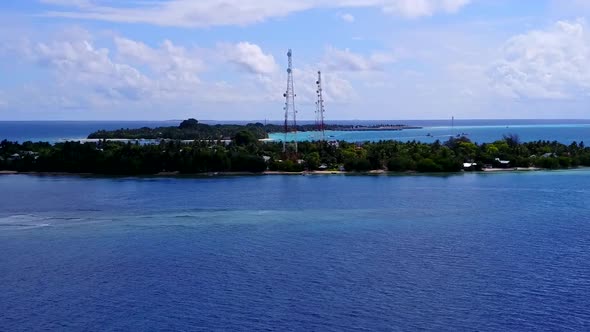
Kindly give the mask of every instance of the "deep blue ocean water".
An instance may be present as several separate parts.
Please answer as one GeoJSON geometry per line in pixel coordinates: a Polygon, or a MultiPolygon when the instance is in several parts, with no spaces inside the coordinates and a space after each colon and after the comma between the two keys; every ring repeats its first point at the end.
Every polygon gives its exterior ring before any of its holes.
{"type": "MultiPolygon", "coordinates": [[[[522,141],[553,140],[568,144],[574,141],[590,142],[590,120],[456,120],[453,127],[449,120],[376,120],[368,121],[332,121],[328,123],[369,125],[386,124],[404,124],[424,127],[424,129],[397,131],[365,132],[327,132],[328,140],[344,140],[354,142],[386,140],[394,139],[405,141],[415,140],[425,142],[433,142],[437,140],[446,141],[449,137],[464,134],[473,141],[478,143],[491,142],[502,139],[503,135],[514,134],[519,135],[522,141]]],[[[166,126],[176,126],[181,121],[0,121],[0,140],[5,139],[22,142],[27,140],[57,142],[65,140],[77,140],[86,138],[90,133],[102,129],[110,130],[122,128],[132,128],[166,126]]],[[[310,140],[319,139],[319,134],[311,132],[297,134],[297,140],[310,140]]],[[[237,123],[244,124],[249,121],[203,121],[207,123],[237,123]]],[[[279,141],[284,139],[284,134],[272,134],[272,138],[279,141]]],[[[294,140],[294,135],[289,135],[287,140],[294,140]]],[[[310,123],[308,120],[300,123],[310,123]]]]}
{"type": "Polygon", "coordinates": [[[28,141],[48,141],[53,143],[65,140],[77,140],[87,138],[90,133],[103,129],[108,130],[113,130],[123,128],[138,128],[145,127],[174,126],[178,125],[181,121],[0,121],[0,140],[4,139],[21,142],[28,141]]]}
{"type": "Polygon", "coordinates": [[[588,331],[590,327],[590,170],[439,176],[275,176],[199,178],[101,178],[0,175],[0,331],[76,330],[125,331],[159,330],[296,331],[588,331]]]}

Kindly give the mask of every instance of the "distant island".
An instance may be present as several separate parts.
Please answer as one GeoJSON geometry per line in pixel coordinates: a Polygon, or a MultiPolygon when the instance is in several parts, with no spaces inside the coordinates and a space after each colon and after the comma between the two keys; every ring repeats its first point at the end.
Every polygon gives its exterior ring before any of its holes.
{"type": "MultiPolygon", "coordinates": [[[[249,131],[258,139],[263,139],[268,138],[270,133],[277,133],[284,132],[284,126],[273,124],[252,123],[245,125],[223,124],[210,125],[202,123],[195,119],[189,119],[181,122],[179,126],[172,126],[152,128],[146,127],[135,129],[121,129],[108,131],[102,130],[92,133],[87,137],[90,139],[163,139],[186,140],[228,140],[235,136],[239,131],[249,131]]],[[[395,131],[407,129],[418,129],[422,127],[409,126],[401,124],[383,124],[368,126],[348,125],[328,124],[323,126],[325,130],[340,131],[395,131]]],[[[297,125],[294,129],[301,132],[317,131],[317,125],[311,124],[297,125]]]]}
{"type": "MultiPolygon", "coordinates": [[[[298,173],[305,172],[328,173],[355,172],[421,172],[426,173],[472,171],[532,169],[562,169],[590,165],[590,150],[583,142],[566,145],[553,141],[521,142],[517,136],[506,136],[493,143],[477,144],[464,137],[452,138],[445,142],[438,141],[431,143],[388,141],[357,143],[350,143],[343,141],[329,141],[299,142],[297,153],[292,143],[287,144],[287,151],[283,152],[283,144],[278,142],[264,142],[259,139],[266,135],[268,126],[262,124],[209,126],[187,119],[175,130],[170,129],[170,138],[147,144],[106,140],[111,134],[97,135],[103,138],[94,142],[82,142],[72,141],[53,144],[45,142],[30,142],[18,143],[5,140],[0,143],[0,172],[47,172],[113,175],[217,174],[245,173],[298,173]],[[186,142],[184,134],[197,138],[186,142]],[[230,134],[229,140],[220,140],[230,134]]],[[[127,132],[130,136],[145,132],[165,134],[160,128],[142,130],[100,131],[97,133],[127,132]]]]}

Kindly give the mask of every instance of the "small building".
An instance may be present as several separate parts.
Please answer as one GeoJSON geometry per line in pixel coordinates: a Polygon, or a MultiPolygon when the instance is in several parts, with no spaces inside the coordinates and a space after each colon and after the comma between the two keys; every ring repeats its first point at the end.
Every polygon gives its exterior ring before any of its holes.
{"type": "Polygon", "coordinates": [[[473,162],[469,162],[467,163],[463,163],[463,169],[467,171],[472,171],[476,169],[478,164],[473,162]]]}
{"type": "Polygon", "coordinates": [[[269,156],[262,156],[263,160],[268,163],[271,159],[271,157],[269,156]]]}
{"type": "Polygon", "coordinates": [[[501,158],[495,158],[495,162],[502,168],[506,168],[510,167],[510,161],[504,160],[499,159],[501,158]]]}

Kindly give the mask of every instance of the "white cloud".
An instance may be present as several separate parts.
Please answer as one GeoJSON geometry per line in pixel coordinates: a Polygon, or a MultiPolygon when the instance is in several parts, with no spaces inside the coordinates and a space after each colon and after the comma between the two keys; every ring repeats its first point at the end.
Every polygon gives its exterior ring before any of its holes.
{"type": "Polygon", "coordinates": [[[339,18],[348,23],[353,23],[355,22],[355,18],[352,14],[346,13],[345,14],[341,14],[340,13],[339,18]]]}
{"type": "Polygon", "coordinates": [[[10,56],[16,60],[30,59],[32,56],[31,51],[32,47],[29,40],[25,38],[17,38],[11,37],[10,39],[6,38],[2,38],[2,43],[0,43],[0,55],[6,56],[10,56]]]}
{"type": "Polygon", "coordinates": [[[322,77],[325,93],[325,98],[328,103],[344,103],[357,98],[358,97],[356,92],[350,81],[342,77],[336,73],[323,73],[322,77]]]}
{"type": "Polygon", "coordinates": [[[545,30],[534,30],[524,34],[516,36],[507,41],[501,52],[501,59],[494,64],[490,70],[491,79],[494,86],[500,93],[514,97],[556,99],[573,98],[590,92],[590,37],[586,23],[582,21],[559,21],[551,27],[545,30]]]}
{"type": "Polygon", "coordinates": [[[433,16],[436,12],[449,13],[455,13],[465,6],[469,4],[472,0],[396,0],[394,1],[383,1],[382,7],[384,12],[399,15],[410,18],[415,18],[425,16],[433,16]]]}
{"type": "MultiPolygon", "coordinates": [[[[21,56],[24,60],[37,65],[52,75],[53,79],[29,82],[26,89],[14,87],[14,95],[31,95],[25,100],[16,102],[15,98],[6,102],[12,107],[21,106],[30,109],[94,109],[103,112],[117,108],[124,109],[187,109],[202,103],[226,104],[228,108],[247,103],[275,103],[280,108],[280,102],[286,80],[282,77],[286,73],[279,69],[272,55],[264,52],[258,45],[247,42],[232,44],[222,44],[212,49],[201,49],[182,47],[167,40],[155,48],[141,42],[119,36],[113,37],[114,46],[113,50],[98,46],[101,40],[95,41],[85,33],[64,33],[60,37],[41,42],[26,41],[11,49],[9,57],[21,56]],[[229,63],[234,63],[240,68],[255,75],[233,75],[231,82],[208,80],[202,80],[198,75],[205,71],[226,71],[229,63]]],[[[347,83],[335,78],[330,88],[335,94],[346,90],[347,83]]],[[[301,97],[305,96],[303,85],[309,86],[314,89],[315,78],[310,78],[308,82],[301,81],[301,97]]],[[[109,38],[103,44],[111,44],[109,38]]]]}
{"type": "MultiPolygon", "coordinates": [[[[343,103],[348,102],[356,98],[356,93],[350,81],[343,77],[341,73],[323,71],[322,74],[322,85],[324,92],[324,98],[329,103],[343,103]]],[[[314,105],[317,98],[316,89],[316,83],[318,75],[316,69],[309,66],[304,66],[303,68],[294,70],[295,87],[297,95],[299,101],[309,105],[309,104],[314,105]]],[[[286,86],[286,79],[284,82],[284,86],[286,86]]]]}
{"type": "Polygon", "coordinates": [[[69,9],[56,11],[49,11],[45,15],[58,17],[100,20],[131,23],[145,23],[164,26],[202,27],[232,25],[243,25],[261,22],[269,18],[285,16],[291,13],[309,9],[309,4],[305,2],[277,2],[273,0],[215,0],[201,1],[169,0],[171,1],[141,2],[137,3],[133,6],[117,7],[118,6],[100,5],[100,0],[94,4],[81,6],[72,1],[61,1],[69,9]]]}
{"type": "Polygon", "coordinates": [[[169,80],[176,81],[180,80],[195,83],[200,82],[197,73],[205,70],[205,66],[195,50],[188,50],[184,47],[175,45],[169,40],[165,40],[159,48],[152,48],[143,43],[120,37],[114,37],[118,55],[121,60],[133,63],[137,65],[145,65],[161,77],[169,80]]]}
{"type": "Polygon", "coordinates": [[[138,99],[145,95],[149,88],[150,80],[135,68],[126,64],[113,62],[110,57],[109,50],[105,48],[95,48],[91,42],[86,40],[74,40],[70,41],[57,41],[46,43],[38,43],[32,51],[33,58],[41,65],[55,72],[60,84],[65,85],[69,84],[86,86],[110,98],[138,99]]]}
{"type": "Polygon", "coordinates": [[[250,73],[262,75],[269,75],[274,73],[278,70],[278,66],[273,56],[269,54],[265,54],[258,45],[247,42],[241,42],[236,44],[221,44],[219,48],[224,58],[250,73]]]}
{"type": "Polygon", "coordinates": [[[334,71],[351,71],[355,72],[370,71],[377,71],[382,70],[384,65],[395,62],[395,58],[392,54],[375,52],[368,56],[365,56],[352,52],[348,49],[343,50],[332,47],[328,47],[323,60],[325,68],[334,71]]]}
{"type": "Polygon", "coordinates": [[[25,90],[20,91],[21,95],[44,96],[41,100],[33,98],[18,104],[28,104],[32,107],[92,108],[99,109],[110,108],[114,105],[131,108],[135,104],[149,105],[173,101],[183,102],[190,99],[194,100],[218,95],[221,89],[216,87],[203,87],[197,75],[204,69],[203,61],[196,55],[194,50],[178,46],[167,40],[155,49],[140,42],[120,37],[114,37],[115,50],[98,46],[88,32],[78,33],[67,32],[54,39],[41,42],[21,42],[18,48],[13,48],[11,57],[20,54],[23,59],[38,65],[53,76],[52,80],[34,82],[25,90]]]}
{"type": "MultiPolygon", "coordinates": [[[[272,0],[215,0],[199,1],[177,0],[142,2],[137,2],[133,5],[114,6],[113,2],[101,0],[42,0],[46,4],[59,7],[44,14],[48,16],[81,19],[89,19],[131,23],[144,23],[165,26],[200,27],[231,25],[244,25],[262,22],[269,19],[281,17],[294,13],[317,8],[380,8],[386,13],[412,18],[431,16],[437,13],[455,13],[473,0],[304,0],[284,2],[272,0]]],[[[350,15],[344,20],[349,20],[354,17],[350,15]]]]}
{"type": "Polygon", "coordinates": [[[89,0],[39,0],[40,3],[51,5],[66,6],[87,7],[91,7],[93,3],[89,0]]]}

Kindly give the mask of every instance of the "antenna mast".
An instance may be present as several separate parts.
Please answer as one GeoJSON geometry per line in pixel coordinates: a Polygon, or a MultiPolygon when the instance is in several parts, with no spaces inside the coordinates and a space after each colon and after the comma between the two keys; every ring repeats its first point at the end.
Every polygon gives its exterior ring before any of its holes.
{"type": "Polygon", "coordinates": [[[288,75],[287,86],[287,90],[284,94],[285,100],[285,104],[284,133],[285,135],[283,143],[283,152],[286,152],[287,148],[287,138],[290,131],[294,132],[295,150],[296,154],[298,149],[297,140],[297,128],[295,103],[295,99],[296,95],[294,91],[293,75],[292,64],[292,51],[293,50],[289,49],[287,54],[288,58],[288,67],[287,71],[288,75]],[[292,114],[292,121],[291,124],[289,119],[292,114]]]}
{"type": "Polygon", "coordinates": [[[318,79],[316,83],[317,85],[317,100],[316,105],[317,109],[316,114],[316,120],[319,132],[321,136],[321,140],[325,141],[325,134],[324,111],[325,113],[324,104],[323,93],[321,75],[321,71],[318,71],[318,79]]]}

